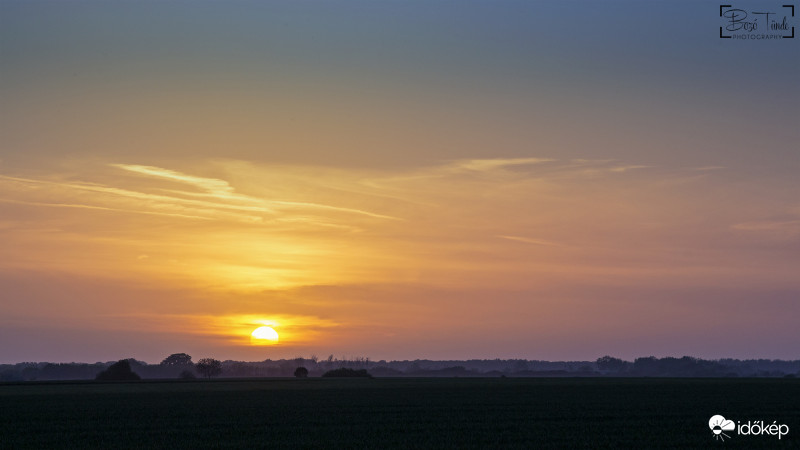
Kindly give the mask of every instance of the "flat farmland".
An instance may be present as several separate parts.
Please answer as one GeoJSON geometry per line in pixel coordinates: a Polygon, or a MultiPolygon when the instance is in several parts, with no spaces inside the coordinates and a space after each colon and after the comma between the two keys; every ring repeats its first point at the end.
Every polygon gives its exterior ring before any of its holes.
{"type": "Polygon", "coordinates": [[[228,379],[205,381],[144,381],[125,383],[73,382],[39,382],[0,384],[0,447],[9,448],[521,448],[800,448],[800,380],[794,379],[494,378],[378,378],[374,379],[228,379]],[[744,436],[732,431],[724,443],[715,440],[707,422],[715,413],[740,422],[763,420],[767,424],[787,424],[791,431],[780,439],[772,435],[744,436]]]}

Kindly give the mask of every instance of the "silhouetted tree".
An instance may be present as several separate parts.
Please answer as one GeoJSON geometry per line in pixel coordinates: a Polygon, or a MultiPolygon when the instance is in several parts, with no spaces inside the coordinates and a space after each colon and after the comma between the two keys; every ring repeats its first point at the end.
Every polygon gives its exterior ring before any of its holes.
{"type": "Polygon", "coordinates": [[[606,355],[596,360],[597,368],[601,371],[615,372],[619,372],[624,369],[626,364],[623,360],[606,355]]]}
{"type": "Polygon", "coordinates": [[[140,380],[140,376],[135,373],[131,370],[130,363],[128,360],[121,360],[113,364],[106,369],[97,374],[96,380],[107,381],[119,381],[140,380]]]}
{"type": "Polygon", "coordinates": [[[179,374],[179,378],[183,380],[191,380],[196,379],[196,376],[192,371],[188,370],[184,370],[179,374]]]}
{"type": "Polygon", "coordinates": [[[653,356],[647,357],[640,357],[635,359],[633,365],[634,372],[638,375],[651,376],[658,375],[660,370],[659,364],[659,360],[653,356]]]}
{"type": "Polygon", "coordinates": [[[202,375],[209,379],[214,376],[219,376],[222,372],[222,365],[220,361],[212,358],[204,358],[199,360],[196,366],[197,371],[202,375]]]}
{"type": "Polygon", "coordinates": [[[308,375],[308,370],[304,367],[298,367],[294,372],[294,376],[298,378],[306,378],[308,375]]]}
{"type": "Polygon", "coordinates": [[[513,370],[512,368],[513,372],[520,372],[528,370],[528,362],[524,360],[519,360],[514,363],[513,370]]]}
{"type": "Polygon", "coordinates": [[[174,366],[191,365],[192,363],[191,356],[185,353],[175,353],[177,354],[172,354],[163,360],[159,365],[166,366],[174,366]]]}

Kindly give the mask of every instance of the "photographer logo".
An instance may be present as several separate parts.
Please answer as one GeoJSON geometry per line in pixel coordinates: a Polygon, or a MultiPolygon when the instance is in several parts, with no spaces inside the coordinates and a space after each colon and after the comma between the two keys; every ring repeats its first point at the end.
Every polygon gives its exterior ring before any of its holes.
{"type": "Polygon", "coordinates": [[[719,29],[719,39],[761,40],[766,41],[772,40],[795,39],[795,20],[794,5],[761,3],[757,10],[742,8],[729,4],[719,6],[719,15],[721,22],[719,29]]]}

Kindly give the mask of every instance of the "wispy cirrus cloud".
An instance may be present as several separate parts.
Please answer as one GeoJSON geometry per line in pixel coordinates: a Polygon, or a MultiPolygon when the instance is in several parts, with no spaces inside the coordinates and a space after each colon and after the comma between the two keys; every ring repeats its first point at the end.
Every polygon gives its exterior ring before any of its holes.
{"type": "Polygon", "coordinates": [[[174,181],[194,186],[216,196],[225,198],[230,196],[234,193],[234,189],[227,181],[218,179],[193,176],[172,170],[152,166],[117,164],[110,164],[109,166],[140,174],[174,181]]]}
{"type": "Polygon", "coordinates": [[[689,168],[689,170],[696,171],[712,171],[723,170],[727,168],[728,167],[722,166],[702,166],[698,167],[693,167],[689,168]]]}
{"type": "Polygon", "coordinates": [[[527,237],[513,236],[502,235],[498,235],[497,237],[503,239],[520,242],[533,245],[552,246],[560,246],[565,245],[558,243],[547,240],[541,239],[536,239],[527,237]]]}
{"type": "Polygon", "coordinates": [[[66,206],[78,208],[103,209],[140,214],[179,215],[186,218],[210,219],[216,216],[236,219],[255,220],[257,216],[238,214],[234,212],[268,213],[272,211],[266,206],[243,205],[225,202],[191,199],[168,195],[156,194],[142,190],[124,188],[89,182],[69,182],[4,176],[0,176],[0,180],[4,180],[8,184],[31,187],[30,189],[16,190],[21,198],[16,202],[44,206],[66,206]],[[36,201],[42,198],[62,201],[36,201]],[[82,200],[84,203],[67,202],[76,199],[82,200]]]}
{"type": "Polygon", "coordinates": [[[505,158],[483,159],[476,159],[458,160],[445,167],[452,171],[489,171],[508,167],[519,166],[523,166],[539,164],[556,161],[554,159],[546,158],[505,158]]]}
{"type": "Polygon", "coordinates": [[[732,229],[742,231],[765,232],[800,233],[800,220],[783,220],[779,221],[773,220],[767,220],[763,221],[757,221],[738,223],[731,226],[732,229]]]}
{"type": "Polygon", "coordinates": [[[403,170],[377,170],[258,165],[237,161],[196,162],[193,169],[147,165],[110,164],[95,171],[73,171],[67,176],[0,176],[3,204],[31,207],[11,212],[23,221],[46,215],[51,229],[69,230],[70,235],[12,231],[18,238],[9,246],[37,248],[19,256],[27,265],[48,264],[69,267],[68,258],[57,264],[56,253],[38,255],[38,247],[62,246],[64,256],[80,248],[108,248],[109,258],[120,258],[119,267],[130,266],[177,278],[188,277],[249,290],[322,283],[431,279],[437,284],[456,283],[526,285],[529,271],[579,278],[628,273],[644,279],[675,277],[687,270],[682,255],[690,251],[698,270],[739,273],[738,256],[748,248],[720,230],[793,230],[793,219],[778,221],[745,190],[730,200],[724,176],[687,176],[687,169],[645,168],[650,166],[613,160],[557,160],[550,158],[500,158],[466,160],[403,170]],[[50,208],[74,213],[37,212],[30,208],[50,208]],[[741,216],[755,218],[743,223],[741,216]]]}
{"type": "MultiPolygon", "coordinates": [[[[125,188],[111,185],[88,182],[69,182],[7,176],[0,175],[0,179],[16,184],[45,186],[59,191],[60,193],[51,192],[51,197],[69,197],[68,193],[77,191],[98,193],[103,196],[83,197],[85,204],[75,203],[35,201],[26,201],[32,205],[95,209],[142,214],[161,214],[203,219],[222,218],[251,222],[262,220],[268,215],[281,220],[290,219],[292,215],[301,214],[294,219],[303,218],[303,213],[328,212],[357,215],[378,219],[397,220],[399,218],[362,209],[305,201],[290,201],[237,193],[235,188],[225,180],[188,175],[178,171],[151,166],[111,164],[109,166],[142,175],[172,181],[197,188],[204,192],[194,192],[182,190],[160,190],[161,194],[150,192],[152,188],[143,183],[140,188],[132,187],[125,188]],[[129,204],[128,208],[111,206],[106,203],[114,203],[114,198],[124,198],[141,201],[135,204],[129,204]],[[152,210],[171,209],[186,209],[187,213],[167,213],[152,210]],[[231,213],[233,211],[253,214],[231,213]]],[[[41,188],[36,188],[35,197],[43,193],[41,188]]],[[[26,200],[16,200],[18,204],[26,200]]]]}
{"type": "Polygon", "coordinates": [[[652,166],[644,165],[621,165],[623,166],[618,166],[612,167],[608,169],[610,172],[615,172],[619,173],[626,172],[632,170],[649,168],[652,166]]]}
{"type": "MultiPolygon", "coordinates": [[[[263,206],[250,208],[263,212],[269,212],[275,209],[292,209],[301,210],[305,209],[333,211],[337,212],[362,215],[375,218],[397,220],[396,217],[364,210],[320,203],[291,201],[255,197],[236,193],[235,188],[231,186],[229,182],[221,179],[200,177],[185,174],[177,171],[151,166],[114,164],[110,166],[137,173],[187,184],[198,188],[206,192],[209,197],[240,203],[246,203],[263,206]]],[[[194,194],[177,191],[183,194],[194,194]]]]}
{"type": "Polygon", "coordinates": [[[211,220],[207,217],[197,216],[183,214],[151,211],[141,211],[130,209],[124,209],[90,205],[82,204],[58,203],[52,203],[25,201],[9,199],[0,199],[0,202],[23,205],[47,207],[62,208],[69,208],[84,209],[114,212],[153,215],[190,219],[211,220]]]}

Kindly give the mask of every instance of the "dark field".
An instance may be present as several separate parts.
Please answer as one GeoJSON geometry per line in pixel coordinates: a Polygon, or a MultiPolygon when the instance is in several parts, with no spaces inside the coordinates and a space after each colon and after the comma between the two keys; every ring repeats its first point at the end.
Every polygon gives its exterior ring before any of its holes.
{"type": "Polygon", "coordinates": [[[800,379],[534,379],[530,378],[436,379],[383,379],[286,379],[101,383],[91,382],[0,384],[0,448],[199,448],[203,447],[274,448],[333,447],[355,448],[800,448],[800,379]],[[707,423],[714,413],[736,421],[761,420],[790,426],[789,436],[738,436],[734,430],[724,443],[715,441],[707,423]]]}

